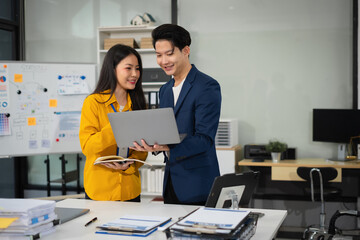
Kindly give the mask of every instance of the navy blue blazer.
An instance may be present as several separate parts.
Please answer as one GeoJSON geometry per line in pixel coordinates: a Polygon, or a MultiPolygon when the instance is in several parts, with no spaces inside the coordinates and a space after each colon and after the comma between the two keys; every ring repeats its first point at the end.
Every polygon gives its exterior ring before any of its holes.
{"type": "Polygon", "coordinates": [[[218,126],[220,116],[221,102],[221,93],[220,86],[216,80],[201,72],[193,65],[183,84],[176,106],[174,108],[174,99],[172,87],[174,86],[174,79],[172,79],[161,87],[159,92],[160,108],[169,107],[173,107],[179,133],[187,135],[180,144],[169,145],[170,151],[170,157],[165,156],[166,163],[164,181],[164,190],[170,173],[175,193],[180,201],[184,203],[199,202],[206,201],[214,180],[219,174],[219,168],[214,141],[218,126]]]}

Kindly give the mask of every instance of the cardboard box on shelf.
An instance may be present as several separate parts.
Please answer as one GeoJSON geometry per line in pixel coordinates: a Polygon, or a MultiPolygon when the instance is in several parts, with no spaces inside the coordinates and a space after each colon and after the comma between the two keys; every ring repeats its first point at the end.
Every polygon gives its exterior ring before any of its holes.
{"type": "Polygon", "coordinates": [[[152,49],[153,47],[152,42],[152,38],[141,38],[140,47],[140,48],[145,49],[152,49]]]}
{"type": "Polygon", "coordinates": [[[109,39],[104,39],[104,50],[108,50],[109,49],[113,46],[117,44],[121,44],[129,46],[134,48],[138,48],[138,46],[134,38],[107,38],[109,39]]]}

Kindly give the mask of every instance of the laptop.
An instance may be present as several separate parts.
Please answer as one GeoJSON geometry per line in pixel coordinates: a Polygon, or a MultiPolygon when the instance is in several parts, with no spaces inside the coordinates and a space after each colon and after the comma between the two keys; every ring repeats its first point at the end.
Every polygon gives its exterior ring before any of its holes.
{"type": "Polygon", "coordinates": [[[148,145],[153,145],[156,143],[160,145],[180,143],[180,138],[173,110],[172,108],[158,108],[160,109],[139,110],[135,111],[121,112],[108,113],[108,117],[110,122],[117,145],[122,148],[125,147],[133,146],[133,142],[135,141],[141,144],[141,139],[144,139],[148,145]]]}
{"type": "Polygon", "coordinates": [[[256,188],[259,178],[259,172],[250,171],[238,174],[227,174],[220,176],[216,177],[214,181],[209,195],[206,202],[205,207],[220,208],[230,208],[232,205],[232,195],[234,195],[235,193],[237,205],[240,207],[247,207],[256,188]]]}
{"type": "Polygon", "coordinates": [[[60,224],[62,224],[76,218],[81,216],[89,212],[90,210],[91,209],[75,208],[69,208],[59,207],[55,207],[55,212],[58,217],[59,221],[60,219],[60,224]]]}

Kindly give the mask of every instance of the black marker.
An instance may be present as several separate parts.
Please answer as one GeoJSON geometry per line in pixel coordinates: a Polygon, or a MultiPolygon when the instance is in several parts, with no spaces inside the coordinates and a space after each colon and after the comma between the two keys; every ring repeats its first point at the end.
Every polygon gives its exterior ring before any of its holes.
{"type": "Polygon", "coordinates": [[[97,217],[94,218],[85,224],[85,227],[89,226],[89,225],[97,220],[97,217]]]}

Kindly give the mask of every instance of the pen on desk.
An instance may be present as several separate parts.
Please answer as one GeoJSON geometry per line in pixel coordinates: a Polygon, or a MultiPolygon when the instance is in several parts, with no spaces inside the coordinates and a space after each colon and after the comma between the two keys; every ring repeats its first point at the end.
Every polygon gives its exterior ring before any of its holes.
{"type": "Polygon", "coordinates": [[[164,231],[170,228],[181,220],[185,218],[193,213],[199,209],[200,208],[196,208],[196,209],[192,211],[186,215],[182,217],[180,217],[179,216],[178,221],[173,222],[173,223],[166,227],[161,229],[163,231],[164,231]]]}
{"type": "Polygon", "coordinates": [[[89,225],[97,220],[97,217],[94,218],[85,224],[85,227],[89,226],[89,225]]]}

